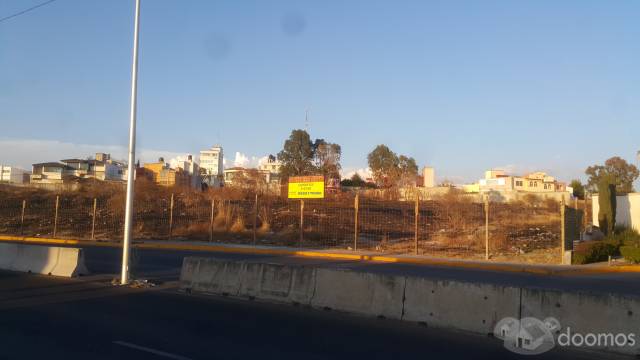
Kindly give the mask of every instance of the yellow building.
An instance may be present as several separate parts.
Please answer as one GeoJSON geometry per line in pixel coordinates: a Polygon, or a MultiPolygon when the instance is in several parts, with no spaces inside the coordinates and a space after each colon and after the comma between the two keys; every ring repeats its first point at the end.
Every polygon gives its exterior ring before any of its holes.
{"type": "Polygon", "coordinates": [[[190,186],[192,182],[191,179],[191,175],[187,172],[180,169],[173,169],[161,159],[161,161],[154,163],[146,163],[143,167],[149,175],[152,180],[159,185],[168,186],[190,186]]]}
{"type": "Polygon", "coordinates": [[[463,187],[463,191],[466,193],[477,193],[480,191],[480,187],[478,183],[474,183],[472,184],[464,184],[463,187]]]}

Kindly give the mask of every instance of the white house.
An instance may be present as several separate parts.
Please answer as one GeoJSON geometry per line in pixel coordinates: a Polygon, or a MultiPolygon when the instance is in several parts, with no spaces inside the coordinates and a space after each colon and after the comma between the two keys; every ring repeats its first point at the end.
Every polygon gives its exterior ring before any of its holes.
{"type": "Polygon", "coordinates": [[[193,161],[193,156],[189,153],[186,160],[182,160],[182,158],[176,159],[171,159],[171,168],[177,169],[181,169],[190,175],[190,182],[189,186],[193,188],[200,188],[201,184],[201,173],[200,167],[197,163],[193,161]]]}
{"type": "Polygon", "coordinates": [[[16,184],[29,183],[29,176],[30,172],[26,170],[20,168],[4,165],[0,165],[0,183],[7,183],[16,184]]]}
{"type": "Polygon", "coordinates": [[[209,149],[200,151],[200,167],[205,181],[209,186],[218,187],[222,186],[224,181],[223,177],[224,175],[223,150],[220,145],[215,145],[209,149]]]}
{"type": "Polygon", "coordinates": [[[266,175],[266,179],[267,183],[276,186],[279,184],[279,178],[280,168],[282,167],[282,163],[273,155],[269,155],[265,160],[260,162],[258,166],[258,170],[266,175]]]}
{"type": "Polygon", "coordinates": [[[33,164],[31,179],[31,183],[63,183],[77,179],[86,179],[91,178],[104,181],[126,181],[126,164],[111,159],[109,154],[97,153],[95,159],[65,159],[60,162],[52,162],[33,164]]]}

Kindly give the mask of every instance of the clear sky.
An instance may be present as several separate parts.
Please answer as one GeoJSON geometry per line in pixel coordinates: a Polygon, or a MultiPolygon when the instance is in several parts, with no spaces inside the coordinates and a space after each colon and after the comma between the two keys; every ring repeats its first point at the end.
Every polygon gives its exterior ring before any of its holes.
{"type": "MultiPolygon", "coordinates": [[[[564,180],[582,176],[585,167],[617,154],[636,164],[635,155],[640,148],[640,1],[490,1],[189,1],[143,0],[141,20],[138,136],[142,156],[195,153],[218,142],[224,146],[228,165],[238,151],[250,158],[278,152],[292,128],[305,128],[305,109],[310,109],[310,136],[339,143],[343,150],[343,166],[347,171],[366,167],[366,156],[377,144],[385,143],[397,152],[415,157],[419,165],[434,165],[438,177],[460,182],[477,180],[485,169],[498,166],[517,172],[542,169],[564,180]]],[[[101,147],[116,153],[127,145],[133,10],[133,0],[60,0],[0,24],[0,162],[24,166],[37,161],[56,161],[58,157],[85,157],[101,147]]],[[[0,18],[36,4],[42,0],[3,0],[0,4],[0,18]]]]}

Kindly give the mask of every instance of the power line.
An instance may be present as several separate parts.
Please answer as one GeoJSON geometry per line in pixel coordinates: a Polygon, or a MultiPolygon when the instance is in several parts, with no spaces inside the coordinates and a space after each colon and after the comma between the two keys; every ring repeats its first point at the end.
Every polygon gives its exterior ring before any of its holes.
{"type": "Polygon", "coordinates": [[[1,18],[0,19],[0,23],[15,17],[22,15],[38,8],[44,6],[53,2],[57,0],[49,0],[42,3],[38,4],[26,9],[8,16],[1,18]]]}

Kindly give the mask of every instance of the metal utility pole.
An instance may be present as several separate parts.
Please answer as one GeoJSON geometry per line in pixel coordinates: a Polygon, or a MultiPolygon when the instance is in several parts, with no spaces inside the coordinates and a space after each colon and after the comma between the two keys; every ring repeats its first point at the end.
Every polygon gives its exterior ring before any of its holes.
{"type": "Polygon", "coordinates": [[[133,214],[134,187],[135,169],[135,147],[136,127],[137,83],[138,59],[139,20],[140,12],[140,0],[135,0],[134,36],[132,68],[131,91],[130,118],[129,141],[128,171],[127,178],[125,221],[123,245],[122,271],[121,274],[121,285],[129,284],[129,262],[131,245],[133,214]]]}

